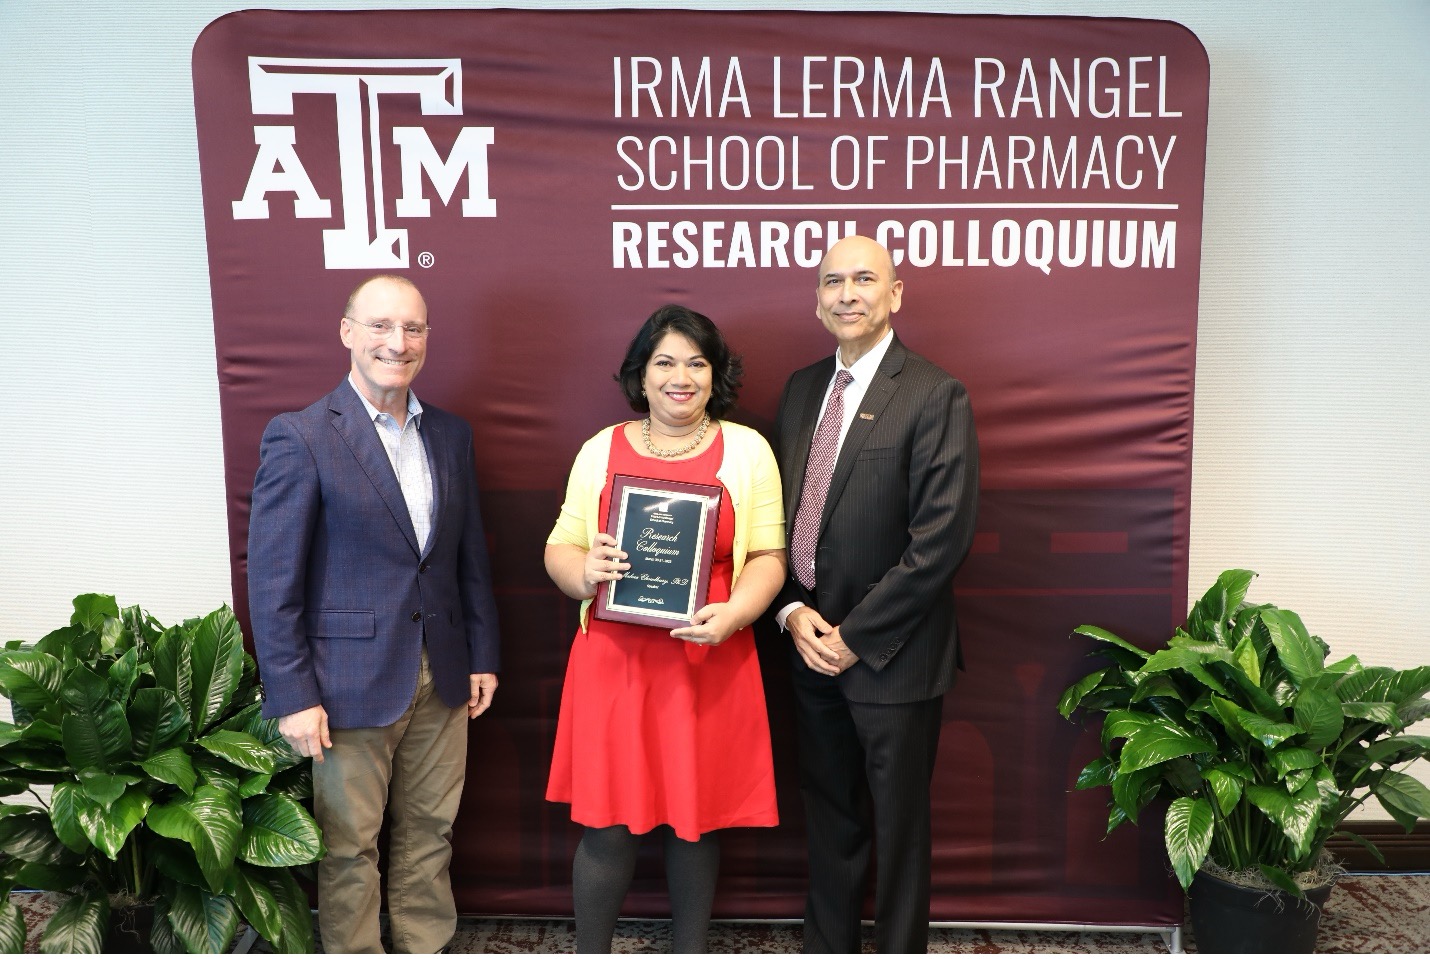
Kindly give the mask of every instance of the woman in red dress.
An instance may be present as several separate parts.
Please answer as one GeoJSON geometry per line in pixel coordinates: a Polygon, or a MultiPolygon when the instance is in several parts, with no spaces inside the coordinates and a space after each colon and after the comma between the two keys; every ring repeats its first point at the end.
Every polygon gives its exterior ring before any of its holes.
{"type": "Polygon", "coordinates": [[[562,592],[583,602],[565,679],[547,799],[571,804],[572,820],[586,827],[572,866],[578,952],[609,952],[614,928],[633,873],[641,835],[662,832],[676,952],[704,952],[719,863],[718,830],[734,826],[775,826],[777,818],[767,713],[751,624],[769,605],[785,579],[784,523],[778,470],[768,443],[753,430],[718,419],[734,405],[742,366],[712,322],[701,314],[673,304],[655,311],[631,342],[617,378],[632,408],[646,418],[609,427],[585,443],[573,466],[562,511],[545,547],[545,569],[562,592]],[[723,487],[707,601],[688,622],[671,629],[593,618],[591,603],[599,584],[620,579],[631,566],[604,525],[616,474],[723,487]]]}

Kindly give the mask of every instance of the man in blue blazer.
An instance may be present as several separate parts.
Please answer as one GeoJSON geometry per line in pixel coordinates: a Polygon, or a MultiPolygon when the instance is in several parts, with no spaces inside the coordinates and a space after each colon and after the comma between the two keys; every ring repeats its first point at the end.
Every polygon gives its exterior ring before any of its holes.
{"type": "Polygon", "coordinates": [[[903,288],[888,252],[872,239],[853,235],[833,245],[819,267],[816,314],[838,343],[837,353],[791,375],[777,415],[777,448],[791,526],[788,580],[776,603],[777,617],[790,633],[810,868],[803,950],[816,953],[857,953],[860,949],[860,918],[872,847],[877,849],[875,933],[879,952],[926,952],[930,895],[930,787],[942,719],[942,704],[960,661],[951,579],[972,544],[978,491],[978,450],[969,398],[961,382],[903,345],[891,328],[891,315],[900,309],[903,288]]]}
{"type": "Polygon", "coordinates": [[[426,304],[414,284],[400,276],[371,277],[353,292],[340,323],[340,338],[351,354],[351,373],[333,392],[303,411],[276,416],[264,433],[253,494],[248,555],[251,623],[266,698],[264,709],[296,751],[314,760],[315,812],[329,852],[319,866],[320,932],[327,952],[380,952],[377,838],[391,800],[388,899],[392,945],[399,952],[437,952],[449,941],[457,921],[449,874],[451,832],[466,772],[467,722],[489,708],[497,685],[498,631],[476,482],[471,429],[461,418],[419,402],[409,387],[425,361],[428,331],[426,304]]]}

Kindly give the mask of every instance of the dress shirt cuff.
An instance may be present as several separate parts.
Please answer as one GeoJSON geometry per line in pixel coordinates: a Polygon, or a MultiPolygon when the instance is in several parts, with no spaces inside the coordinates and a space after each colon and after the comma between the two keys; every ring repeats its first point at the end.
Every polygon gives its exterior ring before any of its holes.
{"type": "Polygon", "coordinates": [[[794,610],[795,610],[807,604],[799,602],[795,602],[789,604],[782,608],[776,613],[775,618],[777,624],[782,631],[787,630],[787,620],[794,610]]]}

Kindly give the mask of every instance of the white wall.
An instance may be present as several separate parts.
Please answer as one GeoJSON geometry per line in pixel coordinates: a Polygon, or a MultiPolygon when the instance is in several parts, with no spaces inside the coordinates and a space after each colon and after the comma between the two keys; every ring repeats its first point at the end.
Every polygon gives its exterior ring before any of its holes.
{"type": "MultiPolygon", "coordinates": [[[[1211,60],[1211,102],[1199,342],[1191,542],[1191,587],[1194,598],[1224,567],[1245,566],[1263,573],[1251,596],[1294,609],[1340,653],[1399,668],[1430,662],[1421,624],[1430,622],[1430,429],[1430,311],[1421,288],[1430,252],[1430,97],[1430,4],[1408,1],[1358,4],[1213,0],[1170,2],[909,2],[747,3],[743,7],[1104,15],[1176,19],[1201,37],[1211,60]]],[[[112,592],[170,622],[230,601],[218,397],[190,76],[191,47],[204,25],[241,3],[3,0],[0,4],[0,256],[6,384],[15,400],[0,441],[0,639],[33,639],[68,620],[70,597],[81,591],[112,592]]],[[[388,0],[380,7],[487,7],[497,3],[388,0]]],[[[507,7],[616,7],[632,3],[506,3],[507,7]]],[[[272,8],[332,8],[334,3],[265,1],[272,8]]],[[[661,5],[718,9],[732,4],[690,1],[661,5]]]]}

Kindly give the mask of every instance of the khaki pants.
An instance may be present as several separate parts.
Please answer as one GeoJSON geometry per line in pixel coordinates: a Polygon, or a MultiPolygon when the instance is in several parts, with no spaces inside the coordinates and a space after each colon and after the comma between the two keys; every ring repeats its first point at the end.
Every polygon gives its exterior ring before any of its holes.
{"type": "Polygon", "coordinates": [[[433,953],[444,947],[455,932],[456,912],[449,875],[452,826],[459,804],[466,772],[467,707],[448,708],[434,690],[425,648],[414,702],[397,722],[387,727],[331,730],[332,748],[325,751],[325,762],[314,764],[315,814],[329,852],[319,865],[319,922],[323,948],[330,953],[382,953],[379,930],[380,895],[377,844],[385,807],[391,807],[391,823],[387,888],[391,938],[396,953],[433,953]]]}

